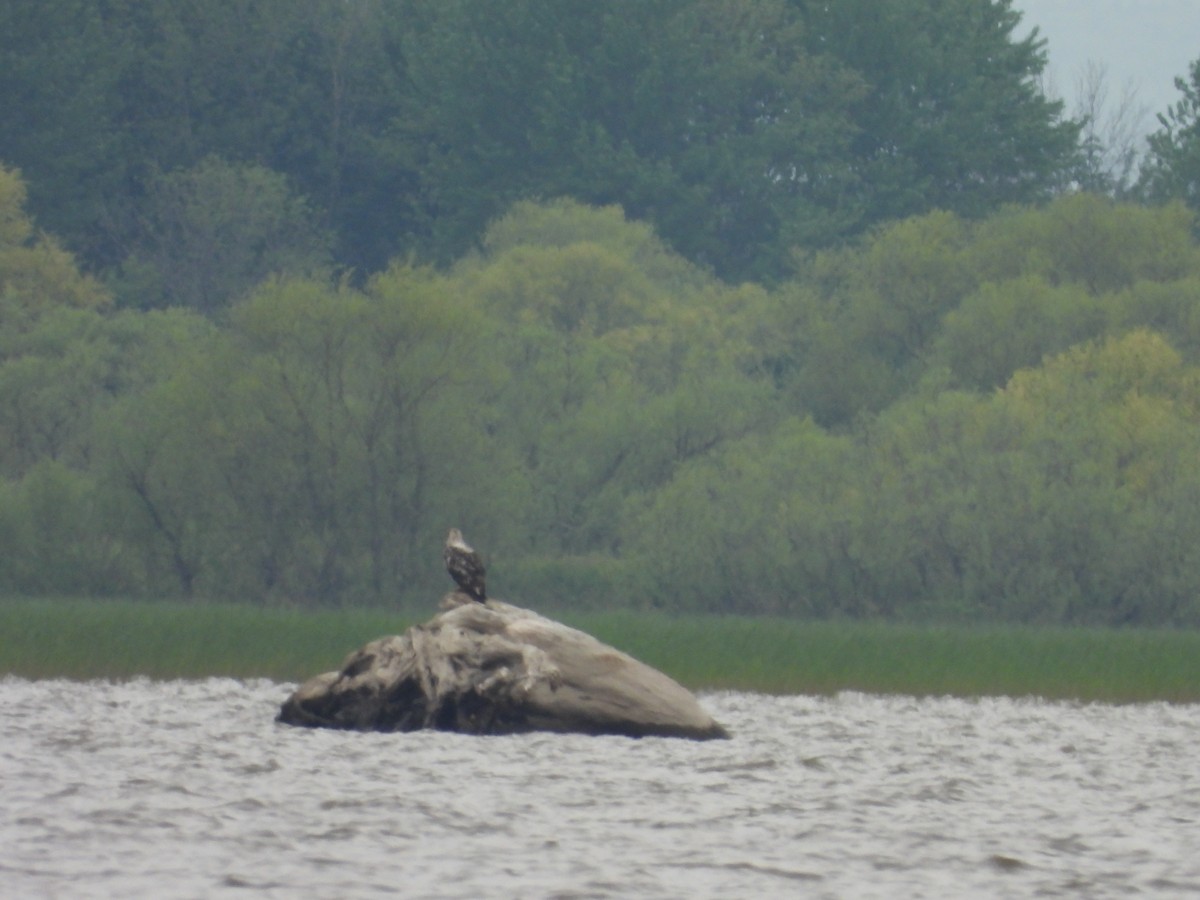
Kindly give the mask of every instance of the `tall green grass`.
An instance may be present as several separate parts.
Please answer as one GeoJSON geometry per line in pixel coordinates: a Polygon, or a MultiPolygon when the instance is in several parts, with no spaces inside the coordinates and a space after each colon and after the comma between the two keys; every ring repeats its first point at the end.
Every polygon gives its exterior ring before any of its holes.
{"type": "MultiPolygon", "coordinates": [[[[563,613],[554,616],[627,652],[694,689],[735,689],[779,693],[830,693],[842,690],[923,695],[1023,695],[1119,702],[1160,700],[1200,702],[1200,632],[1159,630],[1041,629],[1017,627],[949,627],[853,623],[810,623],[778,619],[668,615],[631,612],[563,613]]],[[[0,599],[0,672],[36,678],[190,678],[217,675],[296,681],[337,667],[347,653],[379,635],[398,633],[433,614],[433,609],[412,613],[365,610],[306,612],[231,605],[0,599]]]]}
{"type": "Polygon", "coordinates": [[[378,636],[403,632],[414,620],[401,615],[375,610],[309,612],[235,605],[76,600],[20,600],[0,600],[0,672],[35,678],[124,678],[142,675],[153,678],[194,678],[215,675],[297,680],[337,667],[349,651],[378,636]]]}

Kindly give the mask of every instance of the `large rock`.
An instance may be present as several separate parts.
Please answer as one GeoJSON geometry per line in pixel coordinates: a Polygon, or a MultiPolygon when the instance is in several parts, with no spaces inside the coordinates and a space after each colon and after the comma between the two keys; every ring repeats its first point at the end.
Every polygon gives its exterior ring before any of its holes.
{"type": "Polygon", "coordinates": [[[292,725],[387,731],[408,731],[429,728],[479,734],[505,734],[540,730],[636,736],[674,736],[701,739],[727,737],[727,732],[702,709],[692,694],[667,676],[584,633],[524,609],[495,600],[480,604],[457,592],[442,601],[447,610],[401,635],[374,640],[348,656],[340,671],[318,675],[300,686],[283,705],[277,720],[292,725]]]}

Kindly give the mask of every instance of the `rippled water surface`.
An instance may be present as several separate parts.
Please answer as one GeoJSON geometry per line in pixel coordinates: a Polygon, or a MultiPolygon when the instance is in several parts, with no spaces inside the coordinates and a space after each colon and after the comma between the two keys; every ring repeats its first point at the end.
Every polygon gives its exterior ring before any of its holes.
{"type": "Polygon", "coordinates": [[[484,739],[436,733],[385,735],[294,729],[272,722],[291,685],[216,679],[196,682],[34,682],[0,679],[0,895],[7,897],[464,897],[801,897],[1124,896],[1139,890],[1156,897],[1200,893],[1200,706],[1075,706],[1028,700],[911,699],[845,694],[829,698],[715,694],[701,700],[735,735],[716,742],[544,735],[484,739]]]}

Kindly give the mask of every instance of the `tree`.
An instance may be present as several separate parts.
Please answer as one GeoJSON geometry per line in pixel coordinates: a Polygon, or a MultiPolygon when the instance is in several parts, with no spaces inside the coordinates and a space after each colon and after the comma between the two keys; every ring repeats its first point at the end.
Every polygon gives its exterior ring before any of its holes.
{"type": "Polygon", "coordinates": [[[1145,196],[1154,201],[1181,200],[1194,210],[1200,208],[1200,58],[1190,65],[1187,79],[1177,77],[1174,84],[1183,96],[1166,113],[1157,115],[1161,128],[1148,138],[1149,150],[1140,174],[1138,188],[1145,196]]]}
{"type": "Polygon", "coordinates": [[[773,389],[762,369],[751,326],[766,299],[762,290],[728,288],[667,250],[646,225],[626,221],[616,208],[594,210],[566,200],[547,204],[520,204],[485,235],[484,250],[454,272],[461,288],[497,320],[512,323],[495,337],[495,349],[510,373],[492,397],[495,435],[518,453],[532,497],[527,545],[542,554],[615,553],[623,505],[633,496],[664,484],[680,465],[756,428],[774,415],[773,389]]]}
{"type": "Polygon", "coordinates": [[[116,197],[126,189],[134,147],[119,123],[120,91],[124,48],[107,15],[108,7],[83,0],[51,0],[43,4],[0,4],[0,104],[7,124],[0,136],[0,160],[21,168],[29,182],[32,208],[41,224],[62,238],[66,245],[89,261],[99,260],[106,252],[104,222],[116,197]]]}
{"type": "Polygon", "coordinates": [[[447,292],[444,280],[428,272],[397,268],[375,278],[364,292],[315,280],[273,280],[231,311],[228,324],[195,345],[163,383],[125,398],[104,424],[103,468],[128,516],[125,530],[146,548],[148,569],[186,595],[245,596],[334,604],[389,597],[435,584],[437,550],[446,519],[467,524],[483,539],[500,531],[498,524],[521,509],[501,500],[506,452],[483,441],[485,418],[475,399],[490,368],[479,351],[486,324],[471,304],[447,292]]]}
{"type": "Polygon", "coordinates": [[[30,331],[8,339],[0,368],[0,472],[12,476],[23,475],[42,461],[51,460],[83,468],[90,454],[93,423],[111,401],[117,373],[124,367],[118,349],[110,339],[108,323],[94,311],[66,309],[45,314],[30,331]]]}
{"type": "Polygon", "coordinates": [[[210,157],[278,173],[311,204],[312,226],[333,233],[335,258],[362,283],[402,252],[446,265],[474,247],[490,222],[519,200],[566,196],[597,205],[620,204],[632,218],[653,222],[666,244],[727,280],[775,281],[788,274],[792,247],[829,246],[882,221],[941,208],[976,217],[1007,203],[1040,200],[1073,173],[1076,127],[1034,85],[1043,61],[1039,40],[1012,38],[1018,17],[1006,0],[897,0],[882,9],[874,2],[815,3],[808,0],[651,0],[613,5],[579,0],[447,1],[322,0],[201,3],[196,0],[116,0],[98,6],[73,0],[49,0],[0,12],[0,96],[13,124],[0,138],[0,155],[23,167],[31,179],[33,207],[91,271],[111,270],[125,260],[163,175],[193,170],[210,157]]]}
{"type": "Polygon", "coordinates": [[[1063,196],[1043,208],[1013,208],[993,216],[978,226],[971,262],[982,280],[998,280],[1038,274],[1051,284],[1070,283],[1083,285],[1094,297],[1124,289],[1140,281],[1169,281],[1196,273],[1200,258],[1192,234],[1193,214],[1179,202],[1155,209],[1116,201],[1099,195],[1080,193],[1063,196]]]}
{"type": "Polygon", "coordinates": [[[368,272],[385,268],[402,235],[418,233],[427,224],[412,201],[412,165],[388,138],[403,95],[399,32],[407,18],[407,5],[371,0],[303,0],[266,0],[213,4],[182,0],[148,3],[138,0],[112,13],[133,52],[124,72],[122,122],[133,137],[130,151],[136,161],[135,182],[128,190],[135,204],[156,173],[190,169],[215,156],[239,165],[264,167],[287,178],[291,188],[311,201],[314,229],[328,229],[336,235],[339,261],[368,272]]]}
{"type": "Polygon", "coordinates": [[[270,275],[306,276],[327,269],[329,238],[314,226],[315,214],[306,201],[292,193],[283,177],[260,166],[237,166],[210,157],[191,169],[152,177],[143,207],[141,225],[130,257],[124,263],[126,302],[142,307],[182,306],[207,315],[216,315],[270,275]]]}
{"type": "Polygon", "coordinates": [[[1116,100],[1110,100],[1108,72],[1103,64],[1089,62],[1078,82],[1072,117],[1082,125],[1080,140],[1081,157],[1079,170],[1072,179],[1075,186],[1084,191],[1124,198],[1133,194],[1133,183],[1141,153],[1141,127],[1148,108],[1138,102],[1136,88],[1126,83],[1116,100]]]}
{"type": "Polygon", "coordinates": [[[1118,338],[1082,345],[1051,359],[1039,369],[1018,373],[997,400],[1021,430],[1023,450],[1036,471],[1043,516],[1054,525],[1047,536],[1053,564],[1072,587],[1063,592],[1065,620],[1114,625],[1195,621],[1196,614],[1195,537],[1200,531],[1200,518],[1186,506],[1197,495],[1198,481],[1183,462],[1200,446],[1195,388],[1198,371],[1181,365],[1180,357],[1161,336],[1139,329],[1118,338]]]}
{"type": "Polygon", "coordinates": [[[1104,625],[1185,623],[1197,619],[1194,539],[1200,519],[1187,505],[1200,487],[1200,479],[1180,468],[1200,441],[1194,391],[1197,376],[1159,335],[1139,330],[1116,338],[1082,344],[1015,374],[1002,390],[987,395],[950,391],[908,397],[862,427],[857,435],[862,454],[855,483],[872,501],[860,507],[853,534],[862,552],[860,590],[876,611],[896,617],[926,616],[1104,625]]]}
{"type": "Polygon", "coordinates": [[[193,0],[121,0],[100,5],[72,0],[52,1],[0,10],[0,103],[11,125],[0,138],[0,157],[23,167],[31,180],[33,207],[45,223],[94,270],[120,264],[137,229],[137,209],[154,174],[192,168],[210,156],[278,171],[315,204],[316,226],[334,228],[340,240],[339,257],[345,264],[374,271],[384,268],[402,235],[416,233],[428,223],[409,200],[414,182],[412,165],[387,138],[398,110],[403,63],[398,34],[407,16],[405,5],[371,0],[325,0],[198,3],[193,0]]]}
{"type": "Polygon", "coordinates": [[[801,11],[811,46],[834,56],[869,85],[862,101],[851,108],[856,134],[850,152],[853,167],[861,174],[860,227],[938,209],[979,218],[1006,203],[1026,203],[1048,198],[1076,158],[1079,124],[1063,118],[1063,103],[1046,98],[1037,82],[1046,61],[1045,42],[1035,30],[1019,41],[1014,35],[1021,17],[1009,0],[908,0],[880,4],[872,0],[840,0],[836,3],[792,0],[801,11]]]}
{"type": "Polygon", "coordinates": [[[116,350],[106,333],[108,322],[99,312],[109,305],[109,296],[96,281],[80,273],[73,260],[50,236],[36,234],[25,210],[25,186],[17,172],[0,166],[0,474],[20,478],[43,460],[58,460],[78,465],[85,458],[91,421],[122,365],[114,356],[116,350]]]}
{"type": "Polygon", "coordinates": [[[52,237],[36,233],[32,221],[26,212],[26,186],[19,173],[0,164],[0,321],[6,338],[11,338],[33,326],[45,312],[65,307],[80,309],[99,309],[111,302],[108,293],[93,279],[81,273],[71,255],[63,250],[52,237]]]}
{"type": "Polygon", "coordinates": [[[45,457],[18,479],[0,481],[0,589],[11,594],[51,596],[130,594],[139,590],[137,567],[118,533],[112,531],[103,511],[103,490],[92,474],[45,457]]]}
{"type": "Polygon", "coordinates": [[[577,1],[494,3],[462,0],[416,9],[404,51],[417,102],[403,125],[416,154],[423,151],[422,188],[435,212],[429,246],[442,261],[462,253],[491,220],[517,199],[563,195],[598,204],[620,203],[632,217],[650,219],[670,246],[730,278],[780,273],[790,243],[816,233],[827,234],[841,225],[837,207],[851,172],[840,160],[847,138],[844,106],[860,93],[857,81],[804,48],[795,14],[777,0],[749,5],[722,0],[697,3],[661,0],[618,7],[577,1]]]}
{"type": "Polygon", "coordinates": [[[627,554],[645,571],[645,588],[655,605],[673,609],[819,616],[866,611],[857,605],[869,599],[863,592],[853,533],[863,495],[855,490],[855,452],[849,439],[830,436],[807,420],[786,419],[776,427],[732,440],[679,466],[664,486],[628,509],[621,531],[627,554]]]}
{"type": "Polygon", "coordinates": [[[1039,278],[1017,278],[1001,283],[987,282],[945,316],[931,352],[930,367],[943,365],[951,372],[955,386],[985,391],[1003,386],[1018,369],[1035,366],[1045,357],[1103,334],[1107,323],[1102,305],[1081,286],[1070,284],[1053,286],[1039,278]]]}
{"type": "Polygon", "coordinates": [[[823,426],[844,425],[863,412],[878,412],[923,381],[932,368],[949,367],[954,377],[948,384],[982,387],[1002,384],[1015,366],[1037,363],[1041,353],[1065,349],[1076,341],[1099,336],[1116,321],[1116,294],[1150,282],[1166,284],[1195,276],[1200,260],[1191,232],[1192,214],[1180,204],[1147,208],[1083,192],[1061,197],[1043,207],[1012,207],[976,223],[941,211],[882,226],[854,245],[799,257],[796,278],[778,293],[779,306],[774,315],[783,345],[775,362],[778,381],[795,408],[812,414],[823,426]]]}
{"type": "Polygon", "coordinates": [[[1112,298],[1109,315],[1110,333],[1119,334],[1139,328],[1151,329],[1164,336],[1182,355],[1190,365],[1200,364],[1200,277],[1193,275],[1170,281],[1140,281],[1112,298]]]}
{"type": "Polygon", "coordinates": [[[190,375],[208,346],[202,345],[183,358],[175,376],[138,393],[121,398],[105,418],[99,430],[98,474],[108,488],[108,510],[115,534],[135,548],[146,574],[141,588],[159,595],[192,596],[197,594],[221,596],[220,587],[236,581],[236,560],[221,551],[239,536],[228,493],[224,492],[207,437],[212,434],[210,398],[190,375]],[[223,585],[213,578],[213,571],[222,569],[223,585]]]}
{"type": "Polygon", "coordinates": [[[855,246],[816,254],[800,274],[794,301],[807,308],[799,311],[801,333],[784,383],[796,406],[826,425],[845,424],[861,411],[882,409],[918,380],[923,371],[928,350],[944,316],[978,285],[979,276],[971,261],[972,226],[951,213],[937,212],[883,226],[855,246]]]}

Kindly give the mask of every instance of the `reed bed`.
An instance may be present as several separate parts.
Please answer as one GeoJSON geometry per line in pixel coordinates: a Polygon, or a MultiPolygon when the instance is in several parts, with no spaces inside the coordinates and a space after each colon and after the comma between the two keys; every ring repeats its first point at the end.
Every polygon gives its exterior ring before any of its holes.
{"type": "MultiPolygon", "coordinates": [[[[982,626],[924,626],[861,622],[813,622],[747,617],[681,616],[624,611],[609,613],[553,613],[555,617],[629,653],[694,689],[827,694],[845,690],[918,695],[1010,695],[1111,702],[1165,701],[1200,702],[1200,631],[1119,630],[982,626]]],[[[375,637],[399,632],[432,614],[432,609],[406,613],[377,610],[303,611],[232,605],[73,600],[0,600],[0,672],[34,678],[190,678],[221,676],[297,681],[337,667],[347,653],[375,637]]]]}

